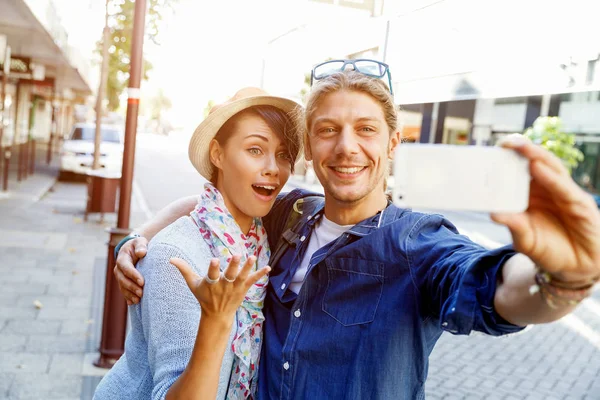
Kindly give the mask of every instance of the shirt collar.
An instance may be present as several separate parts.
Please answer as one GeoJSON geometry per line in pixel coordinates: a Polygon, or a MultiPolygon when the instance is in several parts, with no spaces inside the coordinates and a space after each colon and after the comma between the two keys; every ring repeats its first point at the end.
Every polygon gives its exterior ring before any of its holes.
{"type": "MultiPolygon", "coordinates": [[[[347,233],[361,237],[367,235],[373,231],[394,221],[406,210],[398,208],[389,201],[387,207],[373,216],[365,219],[352,227],[347,233]]],[[[324,201],[318,202],[305,202],[303,210],[304,217],[307,225],[312,228],[318,219],[321,218],[324,212],[324,201]]]]}

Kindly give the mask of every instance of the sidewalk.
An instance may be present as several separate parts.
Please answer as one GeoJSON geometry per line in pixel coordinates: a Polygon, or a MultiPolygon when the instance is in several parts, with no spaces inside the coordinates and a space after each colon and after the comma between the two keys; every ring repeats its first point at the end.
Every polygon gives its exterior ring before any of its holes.
{"type": "MultiPolygon", "coordinates": [[[[8,193],[0,195],[0,398],[17,399],[91,399],[99,375],[105,372],[91,366],[99,344],[102,315],[108,234],[104,230],[116,224],[116,214],[106,214],[102,225],[97,215],[91,214],[88,223],[82,221],[88,190],[85,184],[56,182],[58,168],[56,160],[51,166],[37,165],[35,174],[19,184],[11,178],[8,193]]],[[[132,202],[132,227],[145,220],[134,198],[132,202]]]]}

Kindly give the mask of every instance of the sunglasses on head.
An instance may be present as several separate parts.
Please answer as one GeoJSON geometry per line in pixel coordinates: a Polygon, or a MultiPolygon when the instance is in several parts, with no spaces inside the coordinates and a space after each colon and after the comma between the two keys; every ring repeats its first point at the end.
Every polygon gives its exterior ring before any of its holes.
{"type": "Polygon", "coordinates": [[[344,71],[348,65],[351,65],[355,71],[367,76],[380,79],[387,75],[388,79],[388,89],[393,96],[393,92],[391,76],[388,65],[382,62],[370,59],[353,59],[351,60],[332,60],[321,63],[314,67],[311,72],[311,87],[314,80],[318,80],[323,79],[335,73],[344,71]]]}

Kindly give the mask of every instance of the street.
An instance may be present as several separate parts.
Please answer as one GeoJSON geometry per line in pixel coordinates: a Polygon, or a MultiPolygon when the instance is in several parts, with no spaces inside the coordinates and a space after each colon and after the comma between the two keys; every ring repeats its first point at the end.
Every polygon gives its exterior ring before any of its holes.
{"type": "MultiPolygon", "coordinates": [[[[372,254],[339,267],[342,278],[330,277],[323,302],[310,295],[314,313],[299,306],[291,315],[290,341],[307,336],[305,319],[326,313],[329,296],[349,306],[345,295],[361,303],[349,313],[364,311],[364,294],[373,295],[370,320],[405,323],[401,328],[358,322],[348,328],[335,316],[319,325],[356,331],[372,356],[388,355],[400,368],[380,360],[370,369],[365,358],[348,367],[354,378],[336,374],[338,388],[317,384],[315,366],[331,363],[337,369],[344,363],[329,343],[319,347],[316,342],[281,359],[282,375],[270,381],[268,397],[310,398],[322,398],[600,400],[600,282],[584,283],[594,272],[598,231],[596,209],[591,205],[582,213],[564,214],[562,209],[586,204],[566,183],[568,176],[600,204],[600,44],[597,30],[598,1],[350,0],[253,1],[249,0],[191,1],[139,0],[0,0],[0,400],[93,400],[96,387],[123,352],[131,315],[145,308],[151,297],[127,309],[115,281],[114,250],[120,238],[137,230],[175,200],[203,193],[205,180],[189,160],[188,145],[198,122],[205,121],[198,133],[196,168],[211,173],[201,152],[218,131],[240,130],[249,134],[229,142],[227,183],[249,191],[248,177],[267,168],[263,154],[275,155],[270,167],[282,162],[279,146],[270,139],[276,133],[292,151],[298,116],[308,130],[315,163],[332,168],[340,179],[362,179],[375,170],[358,162],[332,163],[333,155],[343,147],[372,159],[385,130],[403,143],[483,150],[506,139],[527,140],[557,157],[553,162],[529,145],[515,148],[530,161],[532,216],[538,202],[547,205],[535,186],[552,189],[545,195],[563,199],[554,211],[571,243],[582,245],[568,263],[560,260],[566,236],[535,238],[535,250],[546,244],[539,267],[556,273],[551,279],[503,266],[507,284],[495,293],[496,268],[486,270],[491,249],[512,245],[511,232],[484,213],[414,209],[419,212],[441,214],[480,248],[483,262],[463,257],[468,249],[436,236],[428,242],[425,217],[413,225],[404,218],[385,228],[364,226],[375,233],[346,248],[372,254]],[[571,313],[553,323],[528,326],[521,332],[496,339],[476,332],[456,337],[452,319],[461,327],[484,330],[504,321],[493,309],[504,310],[501,300],[490,305],[491,298],[516,299],[522,315],[543,317],[541,310],[526,307],[559,298],[559,308],[583,299],[571,313]],[[308,380],[297,379],[295,360],[317,353],[308,380]],[[416,359],[403,350],[373,350],[376,343],[409,345],[415,341],[416,359]],[[409,246],[414,236],[419,243],[434,243],[416,250],[387,250],[389,240],[409,246]],[[360,268],[377,268],[376,256],[393,264],[382,274],[360,268]],[[269,142],[269,151],[245,144],[248,138],[269,142]],[[438,249],[451,252],[440,273],[438,249]],[[330,283],[354,290],[337,296],[330,283]],[[528,278],[513,292],[513,276],[528,278]],[[441,306],[431,305],[441,292],[448,292],[441,306]],[[435,283],[451,275],[451,289],[435,283]],[[418,388],[419,392],[401,395],[399,388],[418,388]],[[349,388],[349,382],[360,385],[361,395],[349,388]],[[393,274],[403,279],[395,292],[393,274]],[[412,262],[415,255],[435,261],[412,262]],[[393,310],[380,305],[392,299],[393,310]]],[[[461,200],[477,197],[481,187],[500,181],[490,175],[470,196],[463,185],[489,162],[507,181],[528,183],[526,175],[488,157],[463,169],[451,162],[443,171],[461,180],[449,189],[461,188],[461,200]]],[[[435,156],[421,156],[426,177],[411,180],[441,190],[439,207],[449,205],[443,180],[435,181],[435,156]]],[[[280,193],[299,188],[324,193],[317,178],[295,172],[280,193]]],[[[152,375],[140,384],[121,383],[139,394],[145,386],[158,388],[157,353],[148,356],[152,375]]],[[[338,267],[321,263],[348,261],[310,250],[324,258],[314,271],[324,276],[338,267]]],[[[121,363],[135,379],[146,365],[127,355],[121,363]]],[[[248,375],[242,365],[239,384],[224,397],[241,397],[248,375]]],[[[273,191],[265,176],[253,185],[256,194],[267,196],[273,191]]],[[[332,218],[361,210],[329,203],[332,218]]],[[[543,233],[553,218],[531,219],[528,226],[543,233]]],[[[269,290],[287,291],[290,282],[277,282],[273,273],[269,290]]],[[[318,234],[303,233],[298,240],[306,245],[318,242],[318,234]]],[[[253,348],[255,342],[244,337],[231,350],[253,348]]],[[[352,235],[316,224],[333,238],[352,235]]],[[[148,345],[157,324],[139,338],[148,345]]],[[[107,398],[127,398],[119,388],[107,398]]],[[[518,198],[504,183],[501,193],[518,198]]],[[[324,337],[348,344],[332,333],[324,337]]],[[[387,189],[394,188],[394,176],[389,176],[387,189]]],[[[238,242],[228,234],[228,247],[238,242]]],[[[314,286],[308,279],[303,292],[314,286]]],[[[375,165],[386,166],[385,156],[375,165]]]]}
{"type": "MultiPolygon", "coordinates": [[[[430,356],[429,378],[426,385],[427,399],[600,399],[600,291],[596,290],[593,297],[587,300],[572,314],[553,324],[535,326],[522,333],[503,338],[490,338],[477,333],[467,337],[444,334],[430,356]]],[[[148,217],[179,197],[196,194],[201,190],[202,180],[187,159],[187,136],[172,137],[149,135],[138,135],[135,176],[140,197],[145,199],[148,217]]],[[[510,243],[510,235],[507,229],[492,222],[487,215],[481,213],[443,212],[457,226],[460,232],[486,247],[495,247],[510,243]]],[[[302,181],[291,179],[284,191],[304,185],[302,181]]],[[[308,186],[315,190],[319,190],[319,186],[308,186]]]]}

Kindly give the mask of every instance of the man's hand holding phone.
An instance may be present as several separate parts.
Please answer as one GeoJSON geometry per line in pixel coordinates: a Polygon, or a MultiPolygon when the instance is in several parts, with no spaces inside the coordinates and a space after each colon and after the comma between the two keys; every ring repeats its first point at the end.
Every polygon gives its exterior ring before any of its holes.
{"type": "Polygon", "coordinates": [[[566,282],[584,282],[600,276],[600,213],[592,197],[576,184],[560,160],[554,155],[520,135],[511,135],[501,142],[499,148],[463,146],[423,145],[400,145],[396,153],[395,168],[394,202],[400,206],[485,211],[490,212],[493,220],[508,227],[511,233],[515,250],[526,255],[541,269],[566,282]]]}
{"type": "Polygon", "coordinates": [[[538,267],[564,282],[586,282],[600,277],[600,213],[593,198],[576,184],[563,164],[558,158],[541,147],[532,143],[524,137],[520,135],[510,137],[500,144],[505,148],[512,149],[530,161],[531,182],[528,209],[520,213],[494,213],[491,218],[496,222],[506,225],[511,232],[515,250],[527,255],[538,267]]]}

